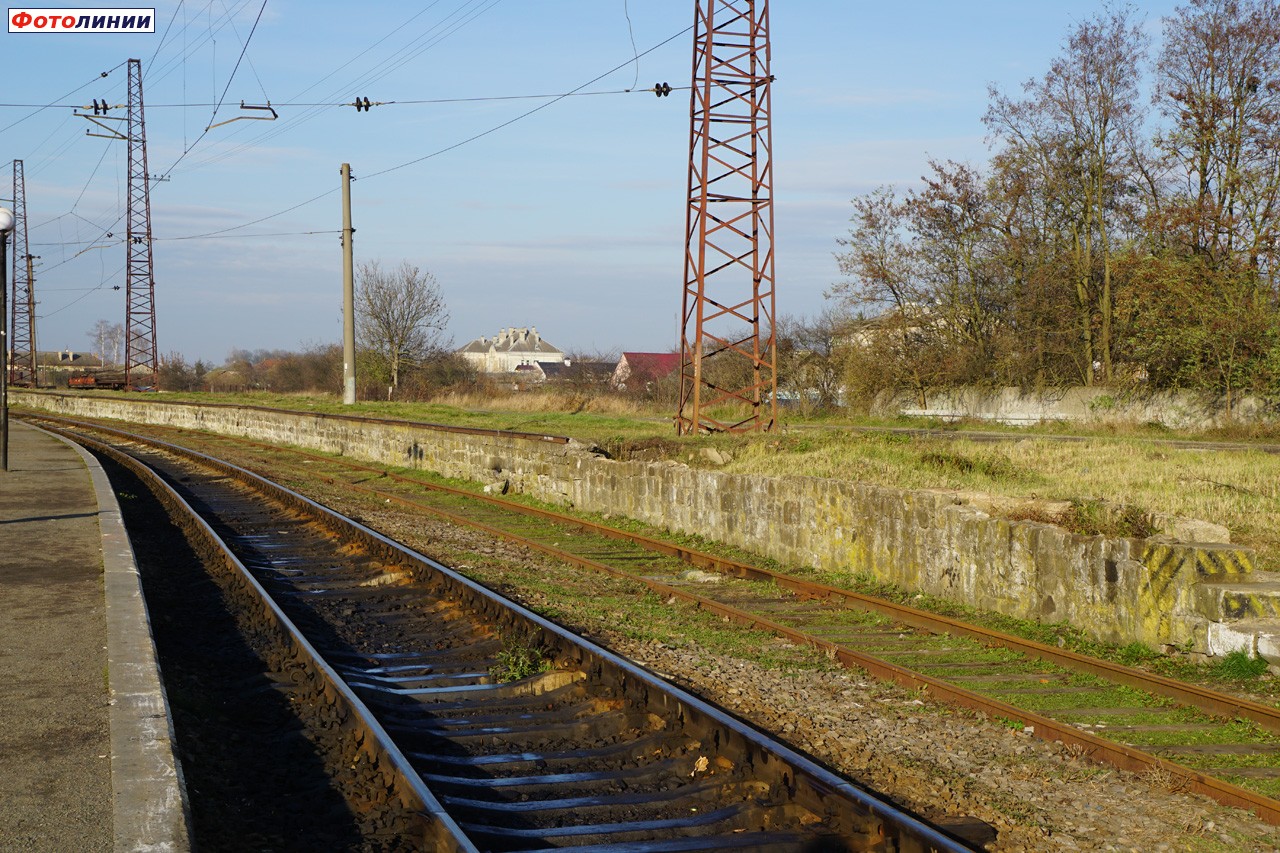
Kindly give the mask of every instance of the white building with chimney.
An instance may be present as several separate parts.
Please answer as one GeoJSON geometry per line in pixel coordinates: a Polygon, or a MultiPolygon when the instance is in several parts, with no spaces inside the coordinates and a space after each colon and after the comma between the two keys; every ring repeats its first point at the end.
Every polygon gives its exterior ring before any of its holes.
{"type": "Polygon", "coordinates": [[[459,348],[458,353],[468,360],[479,371],[487,373],[513,373],[522,365],[531,365],[539,363],[549,363],[564,364],[566,354],[539,337],[536,327],[520,328],[501,329],[493,338],[480,337],[459,348]]]}

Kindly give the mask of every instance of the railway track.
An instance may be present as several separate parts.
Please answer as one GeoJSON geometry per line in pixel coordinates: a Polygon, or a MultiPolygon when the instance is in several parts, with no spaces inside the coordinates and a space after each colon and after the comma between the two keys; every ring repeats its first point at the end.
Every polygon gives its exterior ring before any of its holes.
{"type": "Polygon", "coordinates": [[[232,579],[226,585],[255,617],[250,633],[274,636],[276,678],[307,685],[329,724],[349,733],[342,763],[358,776],[358,807],[385,812],[379,826],[414,841],[388,849],[523,850],[570,847],[585,851],[786,850],[966,850],[971,846],[843,779],[736,719],[442,566],[299,495],[229,464],[139,437],[110,436],[110,448],[98,428],[61,424],[60,431],[135,471],[183,522],[199,550],[232,579]],[[516,653],[536,665],[510,683],[496,677],[516,653]]]}
{"type": "Polygon", "coordinates": [[[198,439],[226,450],[239,446],[245,464],[296,472],[300,479],[326,477],[345,488],[521,541],[556,558],[599,571],[640,579],[664,597],[683,599],[739,623],[769,630],[790,640],[819,648],[841,662],[947,701],[1003,718],[1043,739],[1075,745],[1095,759],[1131,771],[1167,774],[1176,784],[1229,805],[1251,810],[1270,823],[1280,823],[1280,803],[1272,797],[1280,788],[1280,709],[1270,706],[857,593],[787,575],[579,518],[390,472],[381,467],[250,442],[203,435],[198,439]],[[715,584],[703,572],[728,579],[715,584]],[[245,456],[247,445],[259,449],[245,456]]]}

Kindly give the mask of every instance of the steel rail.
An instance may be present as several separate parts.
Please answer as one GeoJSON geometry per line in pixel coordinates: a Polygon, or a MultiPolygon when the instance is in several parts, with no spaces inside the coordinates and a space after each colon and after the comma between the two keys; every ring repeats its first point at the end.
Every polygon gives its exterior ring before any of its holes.
{"type": "MultiPolygon", "coordinates": [[[[937,851],[967,851],[975,848],[835,774],[808,758],[718,708],[670,683],[637,664],[583,638],[528,609],[502,597],[482,585],[368,527],[343,516],[309,498],[240,467],[199,452],[148,437],[86,423],[76,423],[79,427],[103,432],[174,454],[215,470],[312,516],[320,523],[352,531],[362,543],[391,558],[422,564],[465,591],[486,610],[507,612],[579,652],[585,669],[613,668],[621,673],[629,695],[664,696],[676,703],[682,720],[699,720],[716,732],[716,740],[747,742],[768,755],[762,765],[792,769],[784,777],[793,796],[802,795],[821,803],[832,797],[842,799],[878,824],[881,843],[897,843],[902,850],[937,851]]],[[[415,795],[422,791],[425,815],[431,819],[448,818],[447,828],[458,827],[349,686],[298,632],[298,642],[308,656],[315,658],[334,681],[336,692],[362,712],[361,719],[370,723],[371,735],[384,737],[390,754],[405,762],[415,795]]],[[[219,552],[244,576],[282,624],[296,633],[294,626],[244,566],[222,544],[207,523],[195,517],[204,534],[219,542],[219,552]]],[[[164,493],[186,508],[186,504],[164,481],[125,453],[72,432],[70,439],[102,447],[108,454],[133,468],[139,466],[164,487],[164,493]]],[[[464,846],[437,846],[441,851],[469,851],[478,849],[462,834],[464,846]]]]}
{"type": "MultiPolygon", "coordinates": [[[[537,517],[621,541],[630,542],[697,567],[748,580],[769,582],[809,599],[834,600],[856,609],[873,612],[929,632],[967,637],[989,646],[1003,647],[1045,661],[1090,674],[1165,697],[1210,714],[1248,719],[1268,730],[1280,733],[1280,709],[1247,699],[1225,695],[1209,689],[1082,654],[869,595],[793,576],[569,515],[486,495],[397,475],[380,468],[343,462],[339,463],[354,469],[380,473],[389,479],[490,504],[517,513],[537,517]]],[[[304,453],[311,458],[333,460],[328,457],[304,453]]]]}
{"type": "Polygon", "coordinates": [[[383,775],[394,777],[394,788],[402,797],[406,797],[420,816],[424,837],[438,853],[480,853],[480,848],[474,845],[423,781],[410,762],[365,704],[303,634],[241,561],[232,552],[212,528],[176,491],[148,466],[111,446],[80,435],[63,433],[69,438],[121,464],[145,482],[165,505],[180,515],[188,532],[194,534],[239,581],[249,587],[261,609],[261,616],[281,634],[303,664],[322,675],[325,697],[343,707],[365,738],[362,748],[375,758],[383,775]]]}
{"type": "MultiPolygon", "coordinates": [[[[179,401],[156,399],[147,399],[146,405],[175,407],[186,406],[214,409],[241,410],[312,417],[322,416],[327,419],[356,423],[417,427],[439,432],[516,439],[567,445],[573,440],[569,437],[481,427],[470,427],[424,422],[371,417],[338,413],[320,413],[252,405],[179,401]]],[[[45,391],[35,391],[42,396],[81,398],[81,394],[69,394],[45,391]]],[[[41,413],[30,413],[31,417],[48,418],[59,421],[58,416],[41,413]]]]}
{"type": "MultiPolygon", "coordinates": [[[[1158,695],[1214,715],[1248,719],[1270,731],[1280,733],[1280,708],[1220,693],[1213,690],[962,621],[884,599],[794,576],[573,516],[504,499],[396,474],[386,469],[290,448],[291,454],[380,475],[386,479],[484,503],[513,512],[536,517],[620,541],[630,542],[697,567],[748,580],[771,582],[804,598],[837,601],[853,608],[876,613],[926,631],[970,638],[987,645],[1006,648],[1032,657],[1158,695]]],[[[237,443],[278,450],[278,445],[236,438],[237,443]]],[[[392,495],[372,488],[378,494],[392,495]]]]}
{"type": "MultiPolygon", "coordinates": [[[[942,701],[1023,723],[1039,739],[1078,745],[1095,759],[1132,772],[1163,771],[1187,788],[1229,806],[1253,810],[1264,821],[1280,826],[1280,802],[1208,775],[1009,704],[818,637],[749,612],[652,579],[641,578],[605,564],[403,496],[357,484],[343,483],[344,487],[374,495],[512,541],[573,565],[641,583],[666,598],[674,597],[742,625],[767,630],[796,643],[816,648],[846,666],[861,668],[879,678],[892,681],[910,689],[922,689],[942,701]]],[[[393,474],[383,468],[355,464],[315,454],[289,450],[300,455],[382,475],[409,484],[463,497],[654,548],[660,553],[749,580],[769,581],[810,598],[835,598],[930,631],[955,634],[1014,649],[1039,658],[1147,690],[1222,716],[1244,716],[1280,731],[1280,712],[1267,706],[1009,635],[910,607],[813,582],[800,580],[768,570],[555,512],[393,474]]],[[[71,421],[87,428],[98,429],[134,439],[152,440],[108,427],[71,421]]],[[[282,448],[261,442],[242,442],[278,450],[282,448]]]]}
{"type": "Polygon", "coordinates": [[[651,579],[642,577],[461,515],[401,496],[355,484],[344,486],[434,514],[451,522],[476,529],[538,551],[569,564],[641,583],[664,598],[674,597],[746,627],[769,631],[794,643],[818,649],[848,668],[860,668],[877,677],[914,690],[922,689],[939,700],[995,716],[1020,722],[1035,736],[1045,741],[1079,745],[1094,759],[1133,772],[1163,771],[1195,793],[1203,794],[1224,805],[1252,810],[1267,823],[1280,825],[1280,802],[1208,775],[1113,741],[1107,740],[1067,724],[970,691],[956,685],[812,635],[745,610],[651,579]]]}

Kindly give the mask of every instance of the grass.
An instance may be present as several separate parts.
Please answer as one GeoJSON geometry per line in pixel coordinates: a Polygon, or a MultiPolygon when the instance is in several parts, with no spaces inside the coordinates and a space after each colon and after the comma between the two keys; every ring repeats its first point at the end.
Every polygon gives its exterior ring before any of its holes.
{"type": "Polygon", "coordinates": [[[1257,679],[1267,672],[1268,664],[1266,660],[1253,656],[1243,650],[1237,650],[1229,653],[1213,664],[1215,675],[1224,680],[1237,681],[1248,681],[1257,679]]]}
{"type": "Polygon", "coordinates": [[[744,440],[725,470],[744,474],[774,476],[792,474],[853,480],[875,485],[909,489],[944,489],[1030,499],[1072,501],[1076,509],[1064,525],[1081,532],[1141,535],[1150,532],[1142,517],[1151,512],[1206,520],[1229,528],[1234,540],[1257,548],[1265,568],[1280,569],[1280,455],[1254,450],[1220,450],[1212,452],[1161,445],[1131,437],[1093,437],[1077,442],[1060,442],[1030,431],[1019,441],[991,443],[962,438],[951,440],[876,433],[847,433],[832,430],[798,436],[754,437],[744,440]]]}
{"type": "MultiPolygon", "coordinates": [[[[1280,680],[1267,673],[1265,661],[1238,653],[1211,666],[1197,664],[1184,657],[1161,654],[1138,642],[1118,646],[1100,642],[1082,631],[1067,624],[1038,622],[980,610],[941,598],[908,591],[865,574],[854,574],[795,570],[794,574],[976,624],[1026,639],[1133,667],[1145,669],[1176,680],[1200,684],[1235,693],[1248,693],[1258,701],[1280,704],[1280,680]]],[[[1033,665],[1046,672],[1054,671],[1043,662],[1033,665]]],[[[1093,682],[1073,682],[1079,686],[1091,686],[1093,682]]]]}
{"type": "MultiPolygon", "coordinates": [[[[675,648],[698,645],[716,653],[754,660],[768,669],[796,674],[805,670],[834,670],[836,665],[806,649],[780,642],[770,634],[738,628],[706,613],[685,607],[670,608],[648,593],[637,596],[637,585],[630,581],[603,578],[589,573],[569,581],[570,571],[553,579],[536,571],[510,566],[498,568],[492,558],[476,552],[459,550],[452,555],[471,564],[462,569],[501,590],[522,591],[521,597],[545,614],[569,625],[587,626],[587,630],[618,630],[642,642],[660,642],[675,648]]],[[[865,577],[854,580],[866,591],[983,622],[1009,632],[1119,660],[1129,665],[1164,666],[1168,661],[1140,645],[1106,648],[1064,625],[1043,625],[975,611],[924,596],[912,595],[865,577]]],[[[500,682],[526,677],[551,667],[533,643],[518,638],[505,643],[494,674],[500,682]]],[[[1220,680],[1259,682],[1258,662],[1243,657],[1208,668],[1185,667],[1201,680],[1207,675],[1220,680]]],[[[1279,741],[1247,724],[1225,723],[1209,729],[1200,742],[1254,743],[1279,741]]],[[[1110,691],[1097,697],[1096,705],[1123,704],[1137,708],[1164,702],[1127,689],[1107,685],[1110,691]]],[[[1167,723],[1181,718],[1180,712],[1144,713],[1136,708],[1132,715],[1102,718],[1109,727],[1141,722],[1167,723]]],[[[1068,703],[1064,695],[1021,696],[1008,697],[1016,704],[1052,713],[1068,703]]],[[[879,616],[849,610],[834,621],[853,625],[884,624],[879,616]]],[[[1159,733],[1124,733],[1104,728],[1097,733],[1131,741],[1143,736],[1156,747],[1163,739],[1159,733]]],[[[1256,759],[1260,764],[1236,757],[1219,757],[1204,766],[1273,766],[1264,759],[1256,759]]],[[[1274,796],[1280,789],[1280,782],[1240,779],[1245,786],[1274,796]]],[[[1073,675],[1063,683],[1084,686],[1104,685],[1094,677],[1073,675]]],[[[1025,662],[1011,668],[1050,671],[1043,663],[1025,662]]],[[[987,685],[983,691],[996,695],[1013,683],[987,685]]],[[[837,586],[851,586],[848,574],[830,578],[837,586]]],[[[708,544],[694,537],[667,537],[704,546],[708,544]]],[[[939,638],[935,642],[953,646],[956,638],[939,638]]],[[[759,563],[769,562],[740,553],[738,557],[759,563]]],[[[1169,742],[1187,743],[1186,732],[1169,742]]],[[[940,662],[942,656],[925,657],[924,663],[940,662]]],[[[1001,719],[1013,729],[1023,728],[1019,723],[1001,719]]],[[[417,472],[417,476],[434,481],[441,479],[417,472]]],[[[1002,654],[986,652],[995,659],[1003,660],[1002,654]]],[[[475,490],[475,484],[452,482],[475,490]]],[[[1029,673],[1030,687],[1039,682],[1029,673]]],[[[730,549],[712,547],[706,549],[723,552],[730,549]]],[[[962,468],[949,462],[942,467],[962,468]]],[[[1078,703],[1078,694],[1068,701],[1078,703]]]]}
{"type": "MultiPolygon", "coordinates": [[[[1143,749],[1166,746],[1238,744],[1280,744],[1280,737],[1266,733],[1253,723],[1241,720],[1221,721],[1218,725],[1195,731],[1158,731],[1117,733],[1123,737],[1124,741],[1143,749]]],[[[1157,724],[1167,724],[1204,722],[1188,709],[1178,709],[1174,712],[1149,721],[1157,724]]],[[[1109,726],[1135,723],[1112,719],[1102,721],[1109,726]]],[[[1102,729],[1097,734],[1108,735],[1107,729],[1102,729]]],[[[1180,763],[1188,759],[1179,756],[1180,763]]],[[[1220,759],[1215,755],[1214,762],[1220,759]]]]}
{"type": "Polygon", "coordinates": [[[1259,568],[1280,570],[1280,455],[1254,450],[1205,451],[1152,443],[1152,439],[1189,438],[1280,440],[1280,430],[1245,429],[1178,435],[1151,426],[1105,427],[1054,424],[1016,428],[987,423],[946,423],[908,419],[806,420],[789,415],[782,429],[766,434],[675,438],[669,410],[613,396],[542,392],[492,397],[463,396],[432,403],[364,402],[345,407],[338,397],[268,394],[164,394],[164,400],[263,406],[311,412],[391,418],[471,427],[569,435],[621,458],[674,459],[693,465],[710,466],[697,450],[711,446],[732,456],[722,470],[751,475],[799,475],[851,480],[894,488],[958,490],[1031,500],[1068,500],[1076,505],[1070,518],[1053,520],[1079,532],[1142,536],[1149,531],[1140,522],[1150,512],[1201,519],[1228,527],[1234,540],[1259,550],[1259,568]],[[994,443],[949,436],[960,429],[1019,436],[1020,440],[994,443]],[[906,426],[939,430],[945,435],[929,437],[881,430],[906,426]],[[1053,439],[1068,432],[1085,440],[1066,442],[1053,439]]]}
{"type": "MultiPolygon", "coordinates": [[[[901,433],[851,431],[845,424],[825,419],[764,435],[676,438],[657,408],[608,411],[607,399],[566,410],[564,397],[529,393],[496,400],[458,399],[454,403],[364,403],[345,408],[336,397],[254,394],[245,395],[165,394],[162,399],[267,406],[296,410],[390,417],[477,427],[534,429],[571,435],[622,454],[644,450],[648,458],[673,458],[695,465],[709,465],[695,451],[706,445],[729,451],[733,458],[723,469],[748,474],[825,476],[903,488],[941,488],[1037,499],[1074,499],[1074,518],[1065,522],[1080,532],[1101,532],[1105,528],[1118,535],[1141,535],[1142,510],[1204,519],[1230,528],[1234,540],[1258,549],[1257,568],[1280,570],[1280,455],[1253,450],[1207,451],[1152,444],[1150,440],[1172,438],[1170,431],[1147,426],[1086,430],[1076,425],[1049,424],[1034,428],[898,419],[860,419],[859,428],[930,427],[949,434],[961,429],[1018,435],[1019,441],[986,444],[963,438],[925,438],[901,433]],[[1084,441],[1060,442],[1052,438],[1067,433],[1087,435],[1084,441]]],[[[1203,680],[1206,674],[1175,658],[1161,658],[1139,646],[1109,650],[1066,626],[1013,620],[994,614],[978,614],[948,602],[921,599],[845,573],[825,573],[792,569],[795,573],[965,618],[1044,642],[1138,666],[1146,666],[1171,677],[1203,680]]],[[[777,563],[718,546],[698,536],[666,535],[671,541],[780,569],[777,563]]],[[[1279,697],[1274,681],[1262,683],[1246,671],[1243,677],[1217,671],[1209,677],[1229,687],[1260,688],[1279,697]]],[[[1218,439],[1278,439],[1277,433],[1256,430],[1176,436],[1218,439]]],[[[643,530],[645,526],[622,519],[593,516],[621,528],[643,530]]],[[[544,505],[516,494],[507,496],[523,503],[544,505]]]]}
{"type": "MultiPolygon", "coordinates": [[[[1117,647],[1098,642],[1081,631],[1062,623],[1044,623],[984,612],[936,597],[910,593],[870,576],[783,566],[774,561],[698,537],[655,530],[639,522],[595,514],[583,514],[588,518],[624,529],[655,536],[680,545],[719,554],[788,573],[955,617],[1046,644],[1150,670],[1171,678],[1249,694],[1259,701],[1280,703],[1280,680],[1263,672],[1264,664],[1258,660],[1242,668],[1233,663],[1209,667],[1198,665],[1182,657],[1162,655],[1139,643],[1117,647]]],[[[869,436],[868,442],[895,450],[912,449],[917,439],[895,434],[869,436]]],[[[426,472],[395,469],[432,482],[437,482],[477,492],[481,487],[468,481],[441,478],[426,472]]],[[[854,625],[876,624],[880,617],[849,611],[839,619],[854,625]]],[[[507,495],[509,500],[545,508],[561,509],[523,495],[507,495]]],[[[816,434],[803,436],[803,440],[816,447],[821,443],[816,434]]],[[[790,439],[786,435],[762,441],[790,439]]],[[[464,559],[473,560],[480,556],[468,554],[464,559]]],[[[529,578],[535,586],[541,578],[529,578]]],[[[987,466],[988,474],[996,466],[987,466]]]]}
{"type": "Polygon", "coordinates": [[[497,683],[506,683],[520,680],[536,674],[550,671],[553,665],[542,646],[533,637],[523,634],[512,634],[503,638],[503,647],[496,655],[496,661],[490,670],[490,674],[497,683]]]}

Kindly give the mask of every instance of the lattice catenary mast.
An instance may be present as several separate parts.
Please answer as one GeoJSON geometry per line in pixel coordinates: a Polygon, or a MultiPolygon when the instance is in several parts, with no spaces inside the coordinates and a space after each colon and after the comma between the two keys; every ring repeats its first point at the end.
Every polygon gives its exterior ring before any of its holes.
{"type": "Polygon", "coordinates": [[[681,385],[676,424],[678,434],[769,429],[776,421],[775,301],[770,100],[771,74],[767,0],[697,0],[691,98],[690,153],[681,351],[681,385]]]}
{"type": "Polygon", "coordinates": [[[29,253],[24,169],[22,160],[14,159],[13,164],[14,225],[13,230],[11,318],[10,323],[11,335],[10,340],[9,383],[18,386],[35,387],[37,379],[37,356],[35,331],[33,255],[29,253]]]}
{"type": "Polygon", "coordinates": [[[158,376],[151,221],[143,100],[141,60],[131,58],[128,62],[127,146],[128,153],[127,236],[126,289],[127,293],[125,370],[127,387],[155,386],[158,376]]]}

